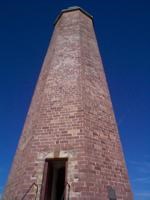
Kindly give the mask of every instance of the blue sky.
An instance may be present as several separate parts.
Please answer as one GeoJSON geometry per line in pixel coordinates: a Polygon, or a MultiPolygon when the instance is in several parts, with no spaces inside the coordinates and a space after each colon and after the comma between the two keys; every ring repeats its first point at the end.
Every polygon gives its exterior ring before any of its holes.
{"type": "Polygon", "coordinates": [[[131,183],[133,192],[135,196],[135,200],[150,200],[150,116],[150,31],[150,0],[144,0],[79,0],[81,1],[73,0],[44,0],[0,0],[0,95],[0,175],[0,194],[5,186],[11,163],[14,155],[31,99],[36,82],[53,30],[53,23],[60,10],[69,6],[78,5],[82,7],[94,16],[95,29],[111,94],[120,133],[131,183]]]}

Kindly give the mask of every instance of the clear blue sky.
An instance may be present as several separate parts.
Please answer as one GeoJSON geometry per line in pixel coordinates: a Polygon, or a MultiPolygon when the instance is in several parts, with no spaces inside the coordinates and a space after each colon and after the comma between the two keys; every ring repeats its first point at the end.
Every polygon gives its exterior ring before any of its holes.
{"type": "Polygon", "coordinates": [[[28,0],[0,0],[0,194],[4,187],[21,132],[36,82],[48,45],[53,29],[53,23],[60,10],[69,6],[78,5],[82,7],[93,15],[96,33],[108,81],[122,142],[127,164],[133,192],[135,196],[135,200],[150,200],[150,1],[148,0],[91,0],[28,0]]]}

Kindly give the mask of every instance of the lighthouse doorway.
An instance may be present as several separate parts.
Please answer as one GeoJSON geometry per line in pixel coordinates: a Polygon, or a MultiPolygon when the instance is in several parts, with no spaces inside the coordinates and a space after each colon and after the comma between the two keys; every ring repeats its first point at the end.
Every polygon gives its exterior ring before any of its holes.
{"type": "Polygon", "coordinates": [[[65,185],[66,169],[66,165],[67,159],[49,159],[45,161],[45,165],[44,170],[42,187],[41,194],[41,200],[64,200],[65,198],[65,185]]]}

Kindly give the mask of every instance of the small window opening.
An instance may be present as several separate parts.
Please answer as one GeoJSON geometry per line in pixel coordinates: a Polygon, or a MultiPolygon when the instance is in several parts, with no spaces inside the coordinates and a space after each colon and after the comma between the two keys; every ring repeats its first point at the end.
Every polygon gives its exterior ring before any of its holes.
{"type": "Polygon", "coordinates": [[[42,187],[41,196],[41,200],[64,200],[65,198],[65,183],[66,169],[66,165],[67,159],[50,159],[45,161],[44,173],[42,187]]]}
{"type": "Polygon", "coordinates": [[[116,193],[114,189],[110,186],[109,185],[107,189],[108,191],[108,199],[111,200],[117,200],[116,193]]]}

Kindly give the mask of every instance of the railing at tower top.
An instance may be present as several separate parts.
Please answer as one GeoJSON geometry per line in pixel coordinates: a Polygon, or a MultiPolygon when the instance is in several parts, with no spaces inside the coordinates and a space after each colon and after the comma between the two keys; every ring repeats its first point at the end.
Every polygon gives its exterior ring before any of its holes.
{"type": "Polygon", "coordinates": [[[66,200],[69,200],[70,192],[70,185],[67,181],[65,184],[64,190],[62,195],[61,200],[65,200],[66,190],[67,186],[68,187],[67,196],[66,200]]]}
{"type": "Polygon", "coordinates": [[[36,187],[35,200],[36,200],[38,191],[38,185],[36,183],[32,183],[31,185],[24,195],[21,199],[22,200],[26,199],[25,198],[29,193],[33,187],[34,185],[36,187]]]}

